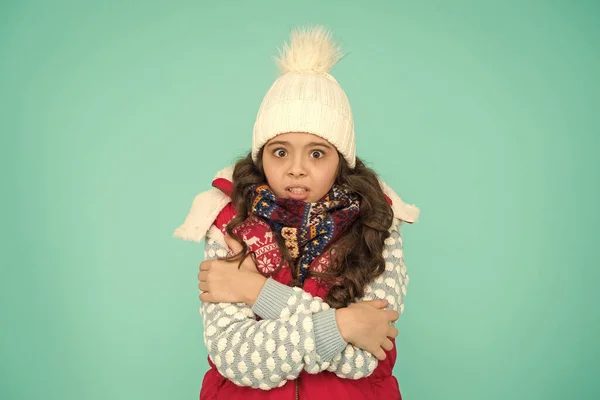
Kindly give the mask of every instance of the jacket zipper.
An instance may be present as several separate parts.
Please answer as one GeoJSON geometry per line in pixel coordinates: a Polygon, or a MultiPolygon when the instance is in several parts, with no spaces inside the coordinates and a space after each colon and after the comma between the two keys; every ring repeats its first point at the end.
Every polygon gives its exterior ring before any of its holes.
{"type": "Polygon", "coordinates": [[[298,400],[299,400],[299,393],[298,382],[299,376],[295,381],[295,399],[298,400]]]}

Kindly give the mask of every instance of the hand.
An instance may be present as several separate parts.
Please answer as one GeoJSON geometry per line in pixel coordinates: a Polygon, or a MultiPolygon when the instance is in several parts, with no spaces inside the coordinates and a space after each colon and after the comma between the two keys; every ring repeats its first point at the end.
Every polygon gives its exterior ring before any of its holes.
{"type": "Polygon", "coordinates": [[[364,301],[352,304],[348,307],[336,310],[336,318],[340,332],[345,341],[354,345],[371,353],[380,360],[387,358],[384,350],[393,350],[393,343],[387,338],[395,338],[398,334],[398,330],[389,323],[398,319],[399,315],[397,311],[391,310],[384,310],[388,303],[387,300],[379,300],[364,301]]]}
{"type": "MultiPolygon", "coordinates": [[[[238,254],[242,251],[243,247],[242,245],[225,233],[224,238],[227,245],[234,255],[238,254]]],[[[244,261],[241,266],[241,267],[246,269],[251,272],[259,273],[259,272],[252,258],[249,255],[244,261]]],[[[240,263],[237,260],[236,263],[240,263]]]]}
{"type": "MultiPolygon", "coordinates": [[[[226,260],[213,260],[203,261],[200,265],[200,271],[198,275],[199,283],[198,287],[203,293],[199,296],[201,301],[206,302],[246,303],[250,305],[253,305],[261,291],[267,278],[266,278],[259,273],[251,257],[247,257],[239,268],[239,260],[232,261],[226,260]]],[[[242,246],[230,237],[225,236],[225,240],[229,247],[235,254],[241,252],[242,246]]]]}

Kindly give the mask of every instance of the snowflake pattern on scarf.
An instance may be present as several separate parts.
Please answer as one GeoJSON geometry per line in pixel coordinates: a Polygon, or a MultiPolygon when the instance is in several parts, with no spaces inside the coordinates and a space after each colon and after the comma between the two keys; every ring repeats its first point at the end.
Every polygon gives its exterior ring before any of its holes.
{"type": "MultiPolygon", "coordinates": [[[[277,198],[268,185],[259,185],[254,187],[251,193],[251,214],[260,221],[268,224],[270,228],[282,236],[289,251],[296,264],[296,271],[300,284],[304,283],[313,262],[320,256],[324,254],[324,250],[342,236],[358,217],[360,204],[358,196],[335,184],[330,191],[318,202],[312,203],[291,199],[277,198]]],[[[323,270],[323,265],[319,265],[319,269],[323,270]]]]}

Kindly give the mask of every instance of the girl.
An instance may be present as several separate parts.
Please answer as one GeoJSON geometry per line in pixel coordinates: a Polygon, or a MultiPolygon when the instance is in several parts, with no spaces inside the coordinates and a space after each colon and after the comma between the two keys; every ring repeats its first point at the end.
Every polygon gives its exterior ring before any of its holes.
{"type": "Polygon", "coordinates": [[[415,223],[419,209],[405,203],[356,156],[352,113],[345,92],[328,72],[342,56],[340,49],[323,27],[296,31],[278,59],[281,74],[263,99],[254,128],[251,153],[233,166],[219,171],[212,183],[213,189],[197,195],[184,224],[175,231],[176,237],[200,242],[206,236],[205,261],[200,264],[199,284],[205,343],[208,351],[210,368],[203,380],[200,399],[373,399],[401,399],[398,383],[392,373],[396,357],[395,338],[398,332],[393,325],[402,311],[408,276],[403,262],[402,241],[399,231],[402,222],[415,223]]]}

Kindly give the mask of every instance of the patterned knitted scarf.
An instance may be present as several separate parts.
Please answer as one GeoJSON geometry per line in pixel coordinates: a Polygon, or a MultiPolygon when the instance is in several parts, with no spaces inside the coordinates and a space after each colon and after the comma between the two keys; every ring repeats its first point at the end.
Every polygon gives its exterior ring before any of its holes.
{"type": "Polygon", "coordinates": [[[274,231],[282,236],[291,256],[296,264],[296,274],[301,285],[305,282],[311,263],[331,244],[341,237],[358,217],[360,204],[358,196],[335,184],[322,199],[315,203],[310,203],[293,199],[278,198],[267,184],[251,188],[251,213],[265,219],[274,231]]]}

